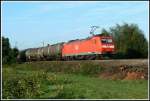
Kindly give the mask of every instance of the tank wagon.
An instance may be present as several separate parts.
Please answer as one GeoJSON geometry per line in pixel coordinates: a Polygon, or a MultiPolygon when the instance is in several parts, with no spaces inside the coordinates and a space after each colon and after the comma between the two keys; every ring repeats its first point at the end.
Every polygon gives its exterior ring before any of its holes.
{"type": "Polygon", "coordinates": [[[102,55],[109,55],[107,56],[114,54],[115,50],[114,41],[113,43],[113,38],[110,36],[104,36],[100,34],[96,35],[94,35],[85,39],[81,39],[73,40],[66,42],[59,43],[51,45],[48,44],[47,46],[43,47],[36,48],[32,48],[26,49],[25,53],[25,57],[27,61],[31,61],[46,60],[64,60],[85,59],[98,59],[102,57],[104,56],[102,55]]]}
{"type": "Polygon", "coordinates": [[[49,43],[46,47],[34,48],[33,48],[26,50],[25,55],[26,55],[26,59],[27,61],[32,60],[36,60],[34,61],[39,60],[45,60],[60,59],[61,57],[62,50],[61,52],[63,45],[63,43],[57,43],[59,44],[49,45],[49,43]]]}

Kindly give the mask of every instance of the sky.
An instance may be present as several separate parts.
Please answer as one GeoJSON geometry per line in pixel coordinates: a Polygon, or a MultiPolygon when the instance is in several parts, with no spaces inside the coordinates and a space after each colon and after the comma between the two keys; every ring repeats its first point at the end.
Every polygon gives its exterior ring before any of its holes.
{"type": "Polygon", "coordinates": [[[149,42],[149,26],[148,1],[138,1],[134,2],[128,1],[116,1],[118,2],[112,1],[107,2],[95,1],[81,1],[77,2],[73,1],[67,1],[59,2],[61,1],[45,2],[38,2],[32,1],[28,2],[18,1],[10,2],[6,2],[2,2],[1,11],[2,16],[1,19],[2,30],[1,32],[2,36],[10,38],[11,47],[18,47],[20,50],[28,48],[39,47],[44,46],[48,44],[53,44],[61,42],[66,42],[70,40],[77,39],[81,39],[89,37],[90,35],[91,26],[99,26],[100,28],[95,31],[95,35],[96,34],[100,33],[102,28],[108,29],[118,24],[129,23],[129,24],[133,23],[138,25],[140,29],[144,32],[144,34],[149,42]]]}

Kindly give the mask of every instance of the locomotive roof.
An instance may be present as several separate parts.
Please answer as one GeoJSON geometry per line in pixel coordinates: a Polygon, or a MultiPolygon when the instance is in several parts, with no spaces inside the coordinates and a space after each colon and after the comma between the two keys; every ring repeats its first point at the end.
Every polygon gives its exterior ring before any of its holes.
{"type": "Polygon", "coordinates": [[[66,43],[68,43],[76,41],[81,41],[93,38],[94,37],[98,36],[103,37],[101,36],[107,37],[111,37],[109,36],[105,36],[102,34],[97,34],[83,39],[79,39],[71,40],[66,43]]]}

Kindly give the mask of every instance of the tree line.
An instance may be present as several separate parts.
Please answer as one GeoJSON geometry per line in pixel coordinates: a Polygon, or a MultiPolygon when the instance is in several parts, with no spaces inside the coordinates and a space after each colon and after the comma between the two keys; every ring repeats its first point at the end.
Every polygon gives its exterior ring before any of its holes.
{"type": "MultiPolygon", "coordinates": [[[[125,23],[121,25],[117,24],[116,25],[112,27],[107,30],[103,28],[101,34],[106,35],[111,35],[113,38],[115,44],[115,48],[116,52],[113,58],[147,58],[148,56],[148,42],[145,37],[143,31],[139,29],[138,25],[134,24],[129,24],[125,23]]],[[[4,37],[2,37],[2,63],[5,64],[13,63],[17,61],[17,55],[22,52],[20,51],[19,51],[17,47],[13,48],[10,45],[9,39],[4,37]]]]}

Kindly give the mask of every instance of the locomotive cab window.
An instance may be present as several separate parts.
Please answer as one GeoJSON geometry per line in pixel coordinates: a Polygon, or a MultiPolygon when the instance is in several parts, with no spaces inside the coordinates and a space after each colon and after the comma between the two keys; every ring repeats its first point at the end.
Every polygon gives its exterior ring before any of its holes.
{"type": "Polygon", "coordinates": [[[112,43],[112,39],[107,39],[108,44],[109,43],[112,43]]]}
{"type": "Polygon", "coordinates": [[[102,44],[103,43],[107,43],[107,39],[101,39],[102,44]]]}
{"type": "Polygon", "coordinates": [[[112,39],[101,39],[101,42],[104,43],[112,43],[112,39]]]}

